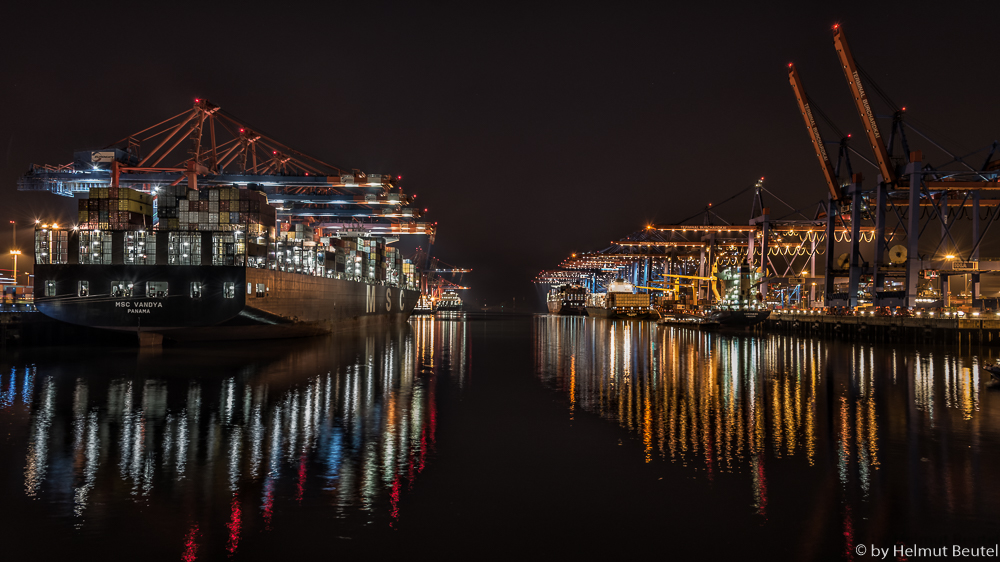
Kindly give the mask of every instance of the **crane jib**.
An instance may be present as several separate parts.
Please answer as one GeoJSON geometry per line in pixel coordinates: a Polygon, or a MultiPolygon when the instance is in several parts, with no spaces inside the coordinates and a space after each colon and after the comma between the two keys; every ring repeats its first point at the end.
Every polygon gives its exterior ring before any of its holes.
{"type": "Polygon", "coordinates": [[[880,133],[874,115],[864,91],[864,90],[857,71],[853,71],[853,75],[855,84],[859,94],[859,98],[863,104],[865,109],[867,119],[873,133],[876,138],[880,138],[880,133]]]}

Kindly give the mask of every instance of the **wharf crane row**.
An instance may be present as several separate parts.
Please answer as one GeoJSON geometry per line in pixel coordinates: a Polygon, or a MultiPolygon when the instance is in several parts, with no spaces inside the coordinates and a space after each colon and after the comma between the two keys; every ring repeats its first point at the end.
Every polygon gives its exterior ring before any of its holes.
{"type": "Polygon", "coordinates": [[[452,291],[467,290],[471,288],[460,284],[464,274],[472,272],[472,269],[451,266],[437,258],[431,258],[424,255],[424,260],[419,260],[424,251],[418,248],[417,256],[415,256],[415,263],[426,263],[427,265],[422,271],[422,294],[428,297],[433,302],[439,301],[445,291],[452,291]],[[448,280],[444,275],[449,275],[453,278],[448,280]]]}
{"type": "Polygon", "coordinates": [[[196,99],[192,108],[128,136],[99,150],[76,152],[73,162],[61,165],[33,165],[18,181],[18,189],[24,191],[45,191],[65,196],[86,192],[93,187],[128,187],[155,195],[160,187],[178,185],[197,190],[199,185],[232,186],[256,189],[266,193],[270,203],[278,207],[277,218],[333,231],[364,229],[376,233],[434,235],[436,223],[418,222],[424,211],[415,207],[415,195],[405,194],[398,185],[402,176],[365,173],[332,165],[288,146],[204,99],[196,99]]]}
{"type": "MultiPolygon", "coordinates": [[[[998,143],[994,141],[982,165],[976,168],[933,141],[904,120],[906,108],[897,106],[857,64],[842,27],[836,24],[832,29],[834,46],[873,159],[864,158],[878,173],[874,187],[863,185],[864,176],[853,172],[847,159],[848,179],[840,179],[840,162],[833,167],[815,118],[814,103],[807,95],[796,67],[789,63],[789,80],[830,193],[826,202],[827,230],[848,226],[852,232],[849,251],[834,260],[831,236],[827,241],[825,284],[827,304],[853,307],[859,304],[861,278],[869,279],[871,301],[876,306],[899,306],[916,307],[942,304],[920,296],[919,285],[923,271],[941,271],[942,285],[946,288],[948,275],[971,275],[973,307],[980,307],[980,271],[996,269],[995,263],[978,259],[989,229],[1000,217],[1000,199],[984,199],[982,194],[1000,190],[999,162],[993,159],[998,143]],[[908,128],[952,160],[938,166],[924,163],[923,151],[911,150],[905,135],[908,128]],[[877,120],[870,92],[878,94],[893,112],[888,142],[877,120]],[[876,242],[868,252],[862,253],[859,234],[865,225],[874,225],[876,242]],[[970,216],[970,228],[956,227],[956,218],[970,216]],[[905,262],[900,291],[889,290],[896,280],[905,262]],[[847,278],[846,291],[835,291],[836,278],[847,278]],[[920,236],[933,224],[941,236],[920,236]],[[894,158],[893,153],[897,138],[904,156],[894,158]],[[888,242],[897,237],[906,242],[890,248],[888,242]],[[890,263],[886,263],[887,250],[893,254],[890,263]],[[972,244],[963,243],[968,236],[972,244]]],[[[847,158],[847,137],[840,140],[842,157],[847,158]]],[[[948,301],[947,290],[942,290],[943,301],[948,301]]]]}
{"type": "MultiPolygon", "coordinates": [[[[1000,271],[1000,260],[980,258],[982,252],[1000,252],[1000,240],[986,237],[1000,216],[1000,158],[994,158],[1000,145],[997,141],[971,155],[957,156],[906,121],[906,108],[896,105],[856,62],[841,25],[833,27],[833,43],[871,153],[868,157],[851,146],[851,134],[844,135],[831,122],[837,141],[825,141],[817,117],[830,121],[806,93],[798,67],[788,65],[789,81],[826,185],[825,195],[810,218],[798,210],[788,208],[804,220],[773,217],[764,199],[763,177],[754,185],[749,225],[729,225],[709,203],[702,213],[674,224],[650,225],[598,252],[575,254],[560,265],[560,270],[540,273],[535,282],[544,283],[574,274],[589,279],[591,290],[597,290],[615,277],[623,277],[638,286],[649,286],[657,274],[707,276],[713,267],[737,266],[760,278],[760,296],[767,299],[770,285],[809,288],[811,301],[817,301],[817,289],[825,306],[931,307],[950,306],[949,276],[967,276],[971,297],[968,302],[975,310],[984,307],[980,288],[981,274],[1000,271]],[[922,150],[912,149],[907,138],[908,131],[929,142],[928,150],[945,155],[943,163],[931,164],[922,150]],[[872,166],[878,176],[871,182],[852,168],[851,154],[872,166]],[[876,96],[892,111],[891,125],[881,129],[874,106],[876,96]],[[984,152],[980,165],[969,164],[968,159],[984,152]],[[705,224],[688,224],[689,220],[703,215],[705,224]],[[838,146],[836,163],[827,147],[838,146]]],[[[710,294],[702,280],[696,280],[695,301],[710,302],[710,294]]],[[[752,188],[746,188],[723,201],[727,202],[752,188]]]]}

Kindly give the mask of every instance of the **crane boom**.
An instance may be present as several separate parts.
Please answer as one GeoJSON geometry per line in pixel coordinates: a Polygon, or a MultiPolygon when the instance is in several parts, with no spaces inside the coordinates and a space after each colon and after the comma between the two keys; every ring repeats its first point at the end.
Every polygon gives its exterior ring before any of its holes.
{"type": "Polygon", "coordinates": [[[833,32],[835,47],[855,102],[856,108],[865,126],[866,134],[875,157],[884,183],[895,184],[897,180],[894,169],[891,165],[885,145],[880,134],[873,110],[860,80],[858,68],[848,45],[843,31],[837,24],[833,28],[833,32]]]}
{"type": "Polygon", "coordinates": [[[790,62],[789,67],[789,81],[795,93],[799,108],[807,127],[816,154],[819,160],[832,197],[836,200],[841,199],[839,183],[836,173],[828,155],[813,114],[801,80],[794,66],[790,62]]]}

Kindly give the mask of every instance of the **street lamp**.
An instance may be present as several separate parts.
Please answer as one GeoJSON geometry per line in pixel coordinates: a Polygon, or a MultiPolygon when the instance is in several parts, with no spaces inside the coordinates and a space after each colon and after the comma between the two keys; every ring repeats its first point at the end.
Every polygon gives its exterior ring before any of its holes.
{"type": "Polygon", "coordinates": [[[13,271],[13,283],[16,287],[16,272],[17,274],[16,265],[16,256],[13,256],[14,251],[13,248],[16,248],[16,223],[13,219],[8,222],[12,225],[12,238],[11,253],[13,257],[14,262],[13,271]]]}
{"type": "Polygon", "coordinates": [[[13,270],[14,268],[13,275],[14,285],[16,286],[17,282],[16,278],[17,272],[17,256],[21,255],[21,251],[17,250],[10,250],[10,254],[12,255],[13,261],[13,270]]]}

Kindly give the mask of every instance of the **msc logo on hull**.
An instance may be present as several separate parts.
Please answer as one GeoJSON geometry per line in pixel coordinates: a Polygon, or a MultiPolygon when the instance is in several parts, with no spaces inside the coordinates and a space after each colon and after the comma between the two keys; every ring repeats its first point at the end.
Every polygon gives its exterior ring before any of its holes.
{"type": "MultiPolygon", "coordinates": [[[[378,300],[376,294],[376,286],[366,286],[366,313],[375,313],[378,305],[378,300]]],[[[384,307],[387,312],[392,310],[392,297],[390,288],[386,288],[384,307]]],[[[402,309],[402,292],[400,292],[400,309],[402,309]]]]}

